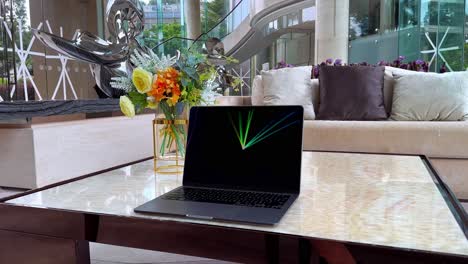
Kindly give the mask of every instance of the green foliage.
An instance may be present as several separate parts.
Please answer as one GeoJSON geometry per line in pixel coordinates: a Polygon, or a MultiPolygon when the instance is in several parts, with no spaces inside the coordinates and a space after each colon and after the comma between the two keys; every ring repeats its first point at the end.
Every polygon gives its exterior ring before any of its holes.
{"type": "MultiPolygon", "coordinates": [[[[166,23],[159,26],[154,24],[150,29],[145,30],[143,33],[143,45],[152,49],[158,45],[162,41],[169,39],[173,37],[183,37],[183,28],[179,23],[174,21],[173,23],[166,23]],[[163,39],[161,41],[159,38],[159,33],[161,28],[161,30],[163,39]]],[[[174,39],[164,44],[164,54],[175,55],[177,50],[180,50],[186,47],[186,44],[184,40],[174,39]]],[[[159,52],[156,49],[155,52],[159,52]]]]}
{"type": "MultiPolygon", "coordinates": [[[[465,70],[463,63],[463,48],[465,48],[465,54],[468,52],[466,44],[462,44],[464,43],[463,35],[459,36],[456,34],[449,34],[445,41],[445,46],[457,46],[460,48],[456,50],[444,51],[441,52],[444,57],[449,64],[453,71],[458,71],[465,70]]],[[[444,63],[439,55],[438,58],[436,70],[438,70],[444,63]]],[[[465,59],[465,64],[468,63],[465,59]]]]}
{"type": "Polygon", "coordinates": [[[208,69],[199,75],[200,79],[201,82],[205,82],[208,81],[214,77],[217,73],[216,68],[214,67],[208,67],[208,69]]]}
{"type": "MultiPolygon", "coordinates": [[[[28,10],[26,10],[26,0],[13,0],[13,6],[15,34],[15,41],[18,47],[20,47],[19,25],[19,21],[21,21],[23,33],[23,48],[26,49],[28,45],[32,38],[32,33],[27,23],[27,14],[28,10]]],[[[32,73],[33,70],[31,57],[27,57],[26,65],[30,72],[32,73]]],[[[5,47],[7,44],[9,49],[13,46],[11,42],[8,38],[8,43],[3,43],[3,41],[0,41],[0,46],[5,47]]],[[[0,51],[0,61],[4,61],[7,58],[4,58],[4,53],[0,51]]],[[[20,62],[19,58],[15,53],[15,60],[18,68],[20,62]]],[[[11,63],[12,61],[12,53],[8,53],[8,58],[11,63]]],[[[4,65],[0,62],[0,69],[4,72],[4,65]]],[[[11,29],[11,23],[8,16],[7,22],[11,29]]]]}
{"type": "Polygon", "coordinates": [[[20,20],[23,28],[23,30],[27,30],[27,15],[26,4],[26,0],[14,0],[13,3],[14,12],[15,17],[18,22],[18,24],[20,20]]]}
{"type": "Polygon", "coordinates": [[[468,71],[468,43],[465,43],[464,46],[464,69],[468,71]]]}
{"type": "Polygon", "coordinates": [[[204,74],[211,67],[199,67],[201,63],[207,65],[207,60],[206,55],[198,53],[185,50],[183,51],[179,60],[176,65],[179,70],[181,74],[181,83],[183,87],[182,96],[182,101],[187,103],[190,105],[195,105],[200,104],[202,91],[204,88],[203,84],[203,80],[200,76],[206,75],[204,74]]]}
{"type": "Polygon", "coordinates": [[[199,105],[202,99],[202,90],[195,87],[195,83],[194,82],[190,82],[184,89],[181,94],[182,100],[182,102],[184,102],[191,106],[199,105]]]}
{"type": "MultiPolygon", "coordinates": [[[[167,24],[163,24],[162,29],[163,38],[168,39],[174,37],[182,37],[183,35],[183,31],[182,26],[180,23],[174,22],[173,23],[167,24]]],[[[164,44],[165,55],[166,54],[172,54],[172,55],[176,54],[176,51],[181,49],[185,47],[185,42],[182,40],[178,39],[174,39],[174,40],[168,42],[164,44]]]]}
{"type": "Polygon", "coordinates": [[[135,106],[136,113],[141,113],[147,106],[148,105],[147,98],[146,94],[140,94],[139,92],[135,91],[130,91],[128,94],[128,96],[135,106]]]}
{"type": "Polygon", "coordinates": [[[228,64],[238,64],[239,62],[240,61],[232,57],[225,57],[228,64]]]}
{"type": "MultiPolygon", "coordinates": [[[[227,1],[223,0],[215,0],[207,1],[207,0],[203,2],[205,3],[204,9],[202,12],[202,19],[203,31],[206,32],[212,28],[227,14],[227,10],[226,5],[227,1]]],[[[219,37],[225,36],[227,33],[227,25],[221,25],[219,28],[219,37]]]]}

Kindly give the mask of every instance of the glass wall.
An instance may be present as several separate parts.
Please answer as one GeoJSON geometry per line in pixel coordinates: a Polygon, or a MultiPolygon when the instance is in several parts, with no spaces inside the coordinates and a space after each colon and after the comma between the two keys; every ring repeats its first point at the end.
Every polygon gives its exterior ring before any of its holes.
{"type": "MultiPolygon", "coordinates": [[[[229,12],[231,4],[231,0],[216,0],[212,1],[204,0],[202,2],[201,16],[202,22],[202,32],[206,32],[215,27],[220,20],[229,12]]],[[[217,28],[218,33],[222,35],[226,34],[227,30],[227,23],[221,23],[223,24],[217,28]]]]}
{"type": "Polygon", "coordinates": [[[421,0],[411,5],[407,4],[404,9],[401,10],[402,14],[411,14],[401,18],[403,23],[407,19],[413,22],[399,31],[399,42],[400,54],[405,55],[409,60],[422,59],[429,62],[431,71],[439,71],[443,65],[450,71],[465,70],[463,56],[465,39],[464,34],[464,23],[465,17],[464,13],[465,7],[465,0],[441,0],[437,1],[421,0]]]}
{"type": "Polygon", "coordinates": [[[350,4],[349,35],[350,39],[349,57],[348,62],[361,62],[365,61],[371,63],[376,63],[381,60],[394,60],[398,55],[398,36],[397,32],[398,22],[398,14],[399,0],[352,0],[350,4]]]}
{"type": "Polygon", "coordinates": [[[202,6],[202,28],[204,33],[210,31],[209,37],[223,38],[235,30],[250,14],[250,0],[204,0],[202,6]],[[227,18],[223,20],[224,16],[227,18]]]}
{"type": "MultiPolygon", "coordinates": [[[[162,45],[158,45],[171,38],[178,37],[186,37],[186,31],[184,25],[184,9],[189,7],[184,7],[184,0],[144,0],[145,7],[145,31],[142,40],[143,44],[154,49],[156,47],[155,52],[167,54],[175,54],[176,50],[180,50],[189,46],[194,43],[191,40],[177,39],[167,42],[162,45]]],[[[250,0],[200,0],[201,30],[202,33],[210,32],[208,37],[216,37],[221,39],[236,29],[245,18],[249,15],[250,7],[250,0]],[[236,7],[232,13],[229,12],[236,7]]]]}
{"type": "MultiPolygon", "coordinates": [[[[108,0],[93,0],[89,1],[77,0],[2,0],[0,7],[0,75],[0,101],[21,100],[50,100],[91,99],[98,98],[100,90],[95,90],[95,80],[90,71],[89,64],[60,56],[54,50],[47,48],[36,39],[32,37],[32,29],[40,29],[68,40],[74,39],[76,29],[85,30],[106,40],[110,35],[106,26],[105,15],[108,0]]],[[[160,44],[173,37],[185,37],[184,18],[184,0],[141,0],[145,17],[145,30],[139,37],[140,44],[153,49],[157,53],[174,55],[176,51],[190,46],[194,42],[182,39],[176,39],[160,44]]],[[[210,35],[221,38],[235,29],[249,16],[251,0],[200,0],[202,32],[206,32],[218,25],[210,35]],[[222,20],[234,7],[238,8],[229,15],[227,20],[222,20]]],[[[242,75],[246,75],[247,70],[242,69],[237,72],[242,75]]]]}
{"type": "Polygon", "coordinates": [[[400,5],[398,11],[399,19],[398,21],[399,25],[397,34],[398,40],[396,48],[398,55],[404,55],[407,60],[415,60],[421,58],[420,49],[421,38],[420,37],[420,22],[421,0],[400,0],[400,5]]]}
{"type": "Polygon", "coordinates": [[[168,42],[163,45],[158,46],[162,41],[174,37],[182,37],[186,34],[181,22],[183,15],[183,0],[147,0],[142,2],[144,6],[145,22],[145,30],[140,40],[141,44],[153,49],[158,45],[156,52],[163,54],[175,54],[177,50],[187,45],[185,42],[180,40],[168,42]]]}
{"type": "Polygon", "coordinates": [[[279,63],[284,63],[296,66],[311,65],[314,59],[314,34],[310,32],[301,33],[295,32],[297,33],[288,33],[283,35],[276,40],[266,49],[261,51],[255,56],[256,64],[256,74],[259,74],[261,70],[268,70],[277,67],[279,63]]]}
{"type": "Polygon", "coordinates": [[[366,61],[372,64],[382,60],[391,61],[401,55],[406,57],[406,60],[413,60],[422,59],[430,63],[430,71],[439,71],[441,67],[446,67],[450,71],[466,70],[468,63],[465,48],[468,36],[465,32],[465,25],[468,21],[468,8],[465,0],[356,0],[350,2],[350,16],[349,25],[350,31],[349,62],[354,63],[366,61]]]}

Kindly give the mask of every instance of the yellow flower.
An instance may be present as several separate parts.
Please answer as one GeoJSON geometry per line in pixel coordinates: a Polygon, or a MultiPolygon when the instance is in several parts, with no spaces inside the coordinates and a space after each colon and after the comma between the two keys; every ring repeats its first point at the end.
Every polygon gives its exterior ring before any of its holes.
{"type": "Polygon", "coordinates": [[[153,75],[149,72],[139,67],[133,71],[132,79],[133,83],[138,91],[139,93],[144,94],[148,92],[152,89],[153,75]]]}
{"type": "Polygon", "coordinates": [[[135,115],[135,108],[131,100],[126,96],[121,96],[120,99],[119,104],[122,112],[125,116],[130,117],[134,117],[135,115]]]}

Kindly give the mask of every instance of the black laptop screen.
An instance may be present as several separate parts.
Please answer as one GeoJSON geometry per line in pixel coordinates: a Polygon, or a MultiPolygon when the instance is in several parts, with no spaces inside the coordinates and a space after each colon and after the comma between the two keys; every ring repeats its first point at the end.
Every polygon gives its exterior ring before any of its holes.
{"type": "Polygon", "coordinates": [[[188,139],[184,173],[184,185],[220,187],[285,192],[299,192],[301,167],[303,116],[303,108],[299,106],[265,106],[263,107],[195,107],[191,109],[188,139]]]}

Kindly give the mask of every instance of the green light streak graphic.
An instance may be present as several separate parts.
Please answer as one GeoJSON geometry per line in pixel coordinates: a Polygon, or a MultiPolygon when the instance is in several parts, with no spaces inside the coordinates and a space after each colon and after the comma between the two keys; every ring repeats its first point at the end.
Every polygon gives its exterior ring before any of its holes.
{"type": "Polygon", "coordinates": [[[250,110],[248,113],[247,121],[245,125],[245,131],[244,128],[244,124],[242,114],[238,111],[238,127],[236,127],[236,121],[235,123],[231,115],[229,115],[231,123],[233,127],[242,148],[244,150],[255,145],[256,144],[262,141],[284,129],[298,122],[299,121],[294,121],[282,126],[278,128],[276,128],[283,123],[290,117],[295,113],[291,113],[282,118],[278,121],[272,124],[271,123],[266,126],[259,131],[253,138],[248,141],[249,132],[253,118],[254,110],[250,110]]]}
{"type": "Polygon", "coordinates": [[[247,125],[246,129],[245,136],[243,143],[243,146],[246,146],[246,143],[251,123],[253,116],[253,110],[251,111],[249,111],[247,125]]]}
{"type": "Polygon", "coordinates": [[[235,131],[237,137],[241,145],[242,145],[243,141],[241,139],[239,131],[238,131],[231,115],[229,116],[230,118],[230,120],[233,127],[235,131]]]}

